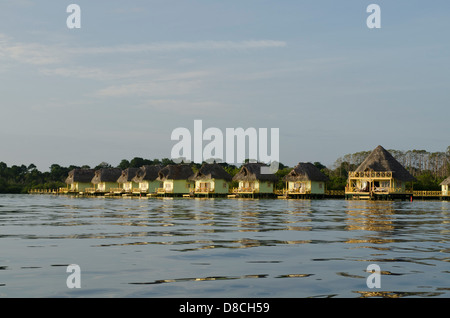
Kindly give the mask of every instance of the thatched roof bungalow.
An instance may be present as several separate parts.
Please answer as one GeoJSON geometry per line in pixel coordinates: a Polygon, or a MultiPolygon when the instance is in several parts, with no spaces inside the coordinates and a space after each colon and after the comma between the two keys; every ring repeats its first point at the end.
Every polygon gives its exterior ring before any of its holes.
{"type": "Polygon", "coordinates": [[[163,182],[163,188],[158,189],[158,193],[163,194],[187,194],[191,192],[191,188],[194,186],[194,182],[189,179],[194,174],[192,169],[190,165],[186,164],[175,164],[173,165],[168,165],[163,168],[158,172],[158,176],[157,180],[163,182]]]}
{"type": "Polygon", "coordinates": [[[299,162],[283,179],[287,184],[286,190],[288,194],[325,194],[325,182],[328,181],[328,177],[321,172],[316,166],[311,163],[307,163],[299,162]]]}
{"type": "Polygon", "coordinates": [[[449,190],[450,184],[450,177],[449,177],[442,182],[440,184],[442,188],[442,195],[447,196],[449,196],[450,194],[449,190]]]}
{"type": "Polygon", "coordinates": [[[122,175],[122,170],[118,168],[103,168],[96,171],[94,176],[91,181],[96,187],[96,192],[100,192],[104,193],[109,191],[114,188],[118,188],[118,184],[117,179],[122,175]]]}
{"type": "Polygon", "coordinates": [[[134,182],[133,179],[136,175],[136,174],[139,170],[139,168],[126,168],[128,169],[123,170],[120,176],[117,180],[118,185],[119,183],[119,187],[121,186],[124,192],[129,193],[133,191],[133,188],[137,188],[138,187],[138,183],[134,182]]]}
{"type": "Polygon", "coordinates": [[[274,173],[266,174],[261,174],[261,167],[269,167],[268,165],[261,163],[247,163],[242,166],[240,170],[232,179],[239,182],[239,186],[236,192],[239,193],[248,193],[252,194],[256,193],[267,194],[274,194],[274,184],[278,181],[278,177],[274,173]]]}
{"type": "Polygon", "coordinates": [[[194,190],[196,194],[227,194],[229,191],[229,184],[232,180],[231,176],[220,164],[213,162],[215,163],[206,163],[201,166],[201,168],[189,179],[195,182],[195,190],[194,190]]]}
{"type": "Polygon", "coordinates": [[[70,192],[83,192],[88,188],[92,188],[92,184],[91,181],[95,174],[95,170],[91,169],[74,169],[69,172],[68,176],[65,181],[66,184],[71,187],[67,190],[70,192]]]}
{"type": "Polygon", "coordinates": [[[144,165],[137,171],[135,177],[131,180],[139,185],[138,186],[140,193],[155,193],[158,188],[163,188],[163,182],[157,180],[159,171],[162,169],[162,165],[144,165]]]}
{"type": "Polygon", "coordinates": [[[348,182],[346,189],[346,194],[353,194],[364,193],[372,195],[381,194],[391,195],[400,194],[408,194],[406,190],[406,183],[414,181],[415,179],[390,153],[381,146],[377,146],[372,152],[361,164],[355,171],[349,172],[348,182]]]}

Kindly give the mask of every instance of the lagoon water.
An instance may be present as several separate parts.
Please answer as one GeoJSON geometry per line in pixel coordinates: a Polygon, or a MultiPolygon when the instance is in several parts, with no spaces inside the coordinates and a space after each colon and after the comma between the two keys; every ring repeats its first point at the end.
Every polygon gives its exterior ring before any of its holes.
{"type": "Polygon", "coordinates": [[[344,200],[158,199],[90,198],[47,195],[0,195],[0,297],[237,297],[265,298],[294,297],[450,297],[450,202],[439,201],[389,202],[348,201],[344,200]],[[78,264],[81,270],[81,288],[68,289],[66,282],[70,274],[66,272],[68,264],[78,264]],[[367,279],[371,274],[366,269],[369,264],[376,264],[381,268],[380,288],[368,288],[367,279]]]}

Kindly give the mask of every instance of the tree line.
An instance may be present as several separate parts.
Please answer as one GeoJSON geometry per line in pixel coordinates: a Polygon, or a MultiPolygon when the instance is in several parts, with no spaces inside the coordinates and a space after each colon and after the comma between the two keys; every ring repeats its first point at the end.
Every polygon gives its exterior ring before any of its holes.
{"type": "MultiPolygon", "coordinates": [[[[56,189],[66,186],[65,181],[70,171],[77,168],[91,169],[88,165],[78,166],[72,165],[65,167],[58,164],[52,164],[47,172],[40,172],[34,164],[8,167],[4,162],[0,162],[0,193],[26,193],[32,189],[56,189]]],[[[394,150],[387,150],[418,180],[413,183],[414,190],[440,190],[439,184],[450,174],[450,145],[445,152],[430,152],[423,150],[410,150],[406,151],[394,150]]],[[[329,178],[326,189],[335,190],[343,190],[347,182],[348,172],[356,169],[367,157],[372,151],[362,151],[345,155],[337,159],[331,167],[327,167],[319,162],[312,163],[329,178]]],[[[102,168],[118,168],[124,170],[128,168],[137,168],[147,165],[159,164],[163,166],[176,163],[172,160],[167,158],[159,159],[147,159],[135,157],[130,160],[124,159],[116,166],[103,162],[91,168],[95,170],[102,168]]],[[[293,168],[280,163],[276,175],[280,178],[275,188],[282,189],[285,185],[282,179],[293,168]]],[[[232,176],[239,172],[239,167],[235,165],[226,163],[219,163],[232,176]]],[[[201,167],[201,163],[192,163],[192,167],[195,173],[201,167]]]]}

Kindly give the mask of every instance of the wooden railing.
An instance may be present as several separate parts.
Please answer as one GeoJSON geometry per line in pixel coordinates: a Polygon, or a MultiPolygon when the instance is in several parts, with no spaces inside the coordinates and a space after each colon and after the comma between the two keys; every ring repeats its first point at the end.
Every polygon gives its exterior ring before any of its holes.
{"type": "Polygon", "coordinates": [[[310,194],[311,192],[310,190],[292,189],[283,189],[284,194],[310,194]]]}
{"type": "MultiPolygon", "coordinates": [[[[377,194],[412,194],[417,197],[445,197],[450,196],[440,191],[403,190],[402,188],[379,188],[372,191],[360,191],[355,187],[346,186],[345,190],[326,190],[324,195],[337,196],[343,196],[347,193],[370,194],[371,192],[377,194]]],[[[66,188],[61,188],[57,189],[30,189],[27,193],[34,194],[66,194],[72,192],[77,192],[66,188]]],[[[293,190],[281,189],[277,189],[273,192],[278,195],[295,194],[307,194],[311,191],[304,191],[302,192],[293,190]]],[[[235,194],[238,193],[258,193],[258,189],[248,188],[233,188],[228,191],[235,194]]],[[[214,189],[202,188],[193,189],[191,187],[190,192],[203,193],[214,193],[214,189]]],[[[94,188],[85,188],[82,192],[90,194],[99,192],[94,188]]],[[[111,188],[109,193],[124,193],[123,188],[111,188]]],[[[172,193],[172,191],[164,188],[158,188],[155,193],[172,193]]],[[[135,188],[132,193],[146,193],[148,192],[135,188]]]]}
{"type": "Polygon", "coordinates": [[[115,194],[120,194],[125,192],[126,191],[122,188],[110,188],[109,192],[115,194]]]}
{"type": "Polygon", "coordinates": [[[434,197],[443,196],[443,192],[441,191],[413,191],[413,195],[415,196],[430,197],[434,197]]]}
{"type": "Polygon", "coordinates": [[[345,190],[326,190],[325,193],[326,195],[335,196],[344,196],[345,194],[345,190]]]}
{"type": "Polygon", "coordinates": [[[215,189],[213,188],[195,188],[194,192],[197,193],[214,193],[215,191],[215,189]]]}
{"type": "Polygon", "coordinates": [[[169,190],[165,188],[158,188],[156,192],[156,193],[161,194],[168,193],[172,193],[173,191],[174,190],[169,190]]]}
{"type": "Polygon", "coordinates": [[[232,191],[234,193],[259,193],[259,190],[258,189],[254,189],[254,188],[249,187],[247,188],[233,188],[232,191]]]}
{"type": "Polygon", "coordinates": [[[32,194],[57,194],[62,192],[59,192],[59,189],[30,189],[28,192],[32,194]]]}
{"type": "Polygon", "coordinates": [[[348,173],[350,179],[351,178],[392,178],[392,173],[391,171],[385,172],[380,172],[370,171],[358,172],[352,171],[348,173]]]}
{"type": "Polygon", "coordinates": [[[353,186],[347,186],[345,189],[345,193],[358,193],[362,194],[365,193],[370,194],[368,193],[388,194],[406,194],[411,193],[413,192],[409,190],[405,190],[401,188],[380,187],[376,187],[365,191],[361,189],[359,189],[353,186]]]}

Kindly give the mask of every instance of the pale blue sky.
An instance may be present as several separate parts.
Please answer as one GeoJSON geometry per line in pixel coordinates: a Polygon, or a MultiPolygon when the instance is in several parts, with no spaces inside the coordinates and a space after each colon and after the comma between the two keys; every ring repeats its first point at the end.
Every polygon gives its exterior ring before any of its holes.
{"type": "Polygon", "coordinates": [[[0,5],[0,160],[9,164],[36,164],[40,170],[47,170],[52,163],[94,166],[103,161],[116,165],[122,160],[138,156],[151,159],[168,157],[175,142],[170,140],[171,132],[178,127],[193,128],[194,119],[203,119],[203,128],[280,128],[280,161],[291,166],[301,161],[318,161],[330,165],[343,154],[372,149],[380,144],[389,149],[443,151],[449,146],[450,49],[449,45],[450,1],[372,1],[350,0],[343,1],[233,0],[124,1],[86,0],[59,1],[3,0],[0,5]],[[66,8],[71,2],[81,6],[81,29],[68,30],[66,8]],[[381,29],[368,29],[366,8],[371,2],[381,6],[381,29]]]}

